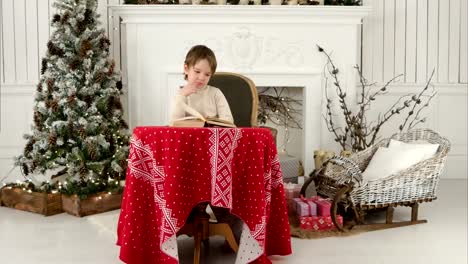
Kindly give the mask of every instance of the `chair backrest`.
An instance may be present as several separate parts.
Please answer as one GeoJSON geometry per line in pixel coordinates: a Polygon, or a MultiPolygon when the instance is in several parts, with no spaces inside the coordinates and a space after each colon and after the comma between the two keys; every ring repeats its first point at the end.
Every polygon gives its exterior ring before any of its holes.
{"type": "Polygon", "coordinates": [[[228,72],[216,72],[209,81],[209,85],[219,88],[224,94],[231,110],[235,123],[237,127],[253,127],[257,126],[258,100],[258,95],[256,87],[252,80],[242,75],[228,72]]]}

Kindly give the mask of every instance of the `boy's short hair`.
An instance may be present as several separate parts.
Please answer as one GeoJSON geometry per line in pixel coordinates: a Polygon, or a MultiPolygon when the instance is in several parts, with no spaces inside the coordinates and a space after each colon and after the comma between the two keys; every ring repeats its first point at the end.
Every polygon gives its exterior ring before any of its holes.
{"type": "MultiPolygon", "coordinates": [[[[211,73],[213,74],[216,72],[217,64],[216,58],[214,52],[209,48],[203,45],[196,45],[191,48],[188,52],[186,56],[185,61],[184,63],[189,67],[190,67],[194,66],[197,62],[203,59],[207,60],[209,64],[211,69],[211,73]]],[[[185,80],[187,78],[186,74],[185,76],[185,80]]]]}

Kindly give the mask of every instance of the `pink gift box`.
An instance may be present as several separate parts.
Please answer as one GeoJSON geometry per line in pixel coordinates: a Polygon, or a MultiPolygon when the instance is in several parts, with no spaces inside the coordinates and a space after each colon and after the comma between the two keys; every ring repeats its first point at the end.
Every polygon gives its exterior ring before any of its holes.
{"type": "MultiPolygon", "coordinates": [[[[308,216],[306,217],[299,217],[300,227],[300,228],[305,229],[311,229],[319,231],[332,230],[336,228],[332,221],[331,216],[308,216]]],[[[337,215],[337,221],[341,224],[343,224],[343,218],[339,215],[337,215]]]]}
{"type": "Polygon", "coordinates": [[[293,199],[296,205],[296,212],[298,216],[313,216],[317,215],[317,205],[312,201],[306,198],[300,197],[302,198],[295,198],[293,199]]]}
{"type": "Polygon", "coordinates": [[[331,206],[331,202],[319,196],[315,196],[311,198],[310,198],[317,206],[317,215],[320,216],[330,216],[331,206]]]}
{"type": "Polygon", "coordinates": [[[309,205],[303,201],[299,198],[295,198],[293,199],[295,203],[296,213],[299,216],[309,216],[310,214],[310,212],[309,205]]]}
{"type": "Polygon", "coordinates": [[[286,198],[287,199],[291,199],[299,197],[301,188],[302,188],[302,185],[298,184],[290,183],[285,183],[284,186],[284,191],[286,198]]]}

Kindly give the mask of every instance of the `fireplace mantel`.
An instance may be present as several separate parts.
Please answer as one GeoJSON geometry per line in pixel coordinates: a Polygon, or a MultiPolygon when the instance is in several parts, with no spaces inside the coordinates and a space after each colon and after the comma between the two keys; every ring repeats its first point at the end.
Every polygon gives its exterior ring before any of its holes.
{"type": "Polygon", "coordinates": [[[121,17],[124,23],[158,23],[171,21],[175,23],[179,23],[192,22],[195,18],[197,23],[217,21],[221,23],[230,23],[234,22],[238,23],[241,18],[243,23],[286,23],[290,24],[299,23],[313,23],[324,24],[328,23],[337,24],[360,24],[362,19],[371,11],[370,7],[362,6],[296,6],[242,5],[118,5],[116,6],[109,6],[113,14],[121,17]]]}
{"type": "Polygon", "coordinates": [[[317,51],[316,44],[321,45],[333,54],[334,61],[339,67],[350,98],[355,94],[355,78],[353,68],[358,62],[359,26],[363,19],[370,11],[370,7],[302,6],[252,6],[230,5],[120,5],[109,7],[110,21],[110,37],[112,41],[113,56],[122,68],[125,92],[126,107],[130,127],[146,125],[166,125],[168,121],[170,103],[178,87],[183,81],[182,68],[185,54],[192,45],[205,44],[214,50],[218,60],[218,71],[230,71],[246,75],[254,81],[257,86],[278,86],[301,87],[303,98],[303,137],[299,152],[304,165],[305,172],[309,173],[313,168],[313,150],[330,145],[332,140],[331,136],[322,120],[323,79],[322,75],[325,59],[317,51]]]}

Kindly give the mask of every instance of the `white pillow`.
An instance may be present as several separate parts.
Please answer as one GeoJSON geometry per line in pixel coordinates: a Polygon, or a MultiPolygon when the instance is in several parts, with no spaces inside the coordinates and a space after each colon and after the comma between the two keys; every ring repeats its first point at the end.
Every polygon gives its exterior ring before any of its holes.
{"type": "Polygon", "coordinates": [[[392,139],[391,138],[388,148],[398,147],[406,149],[417,149],[422,152],[424,153],[424,155],[423,159],[427,159],[430,158],[436,154],[439,147],[439,144],[431,144],[426,141],[414,141],[410,143],[407,143],[392,139]]]}
{"type": "Polygon", "coordinates": [[[400,171],[406,169],[419,162],[425,159],[425,152],[417,148],[395,147],[388,148],[384,147],[379,147],[378,149],[371,159],[369,164],[366,169],[363,173],[363,181],[369,181],[378,180],[387,177],[400,171]]]}

